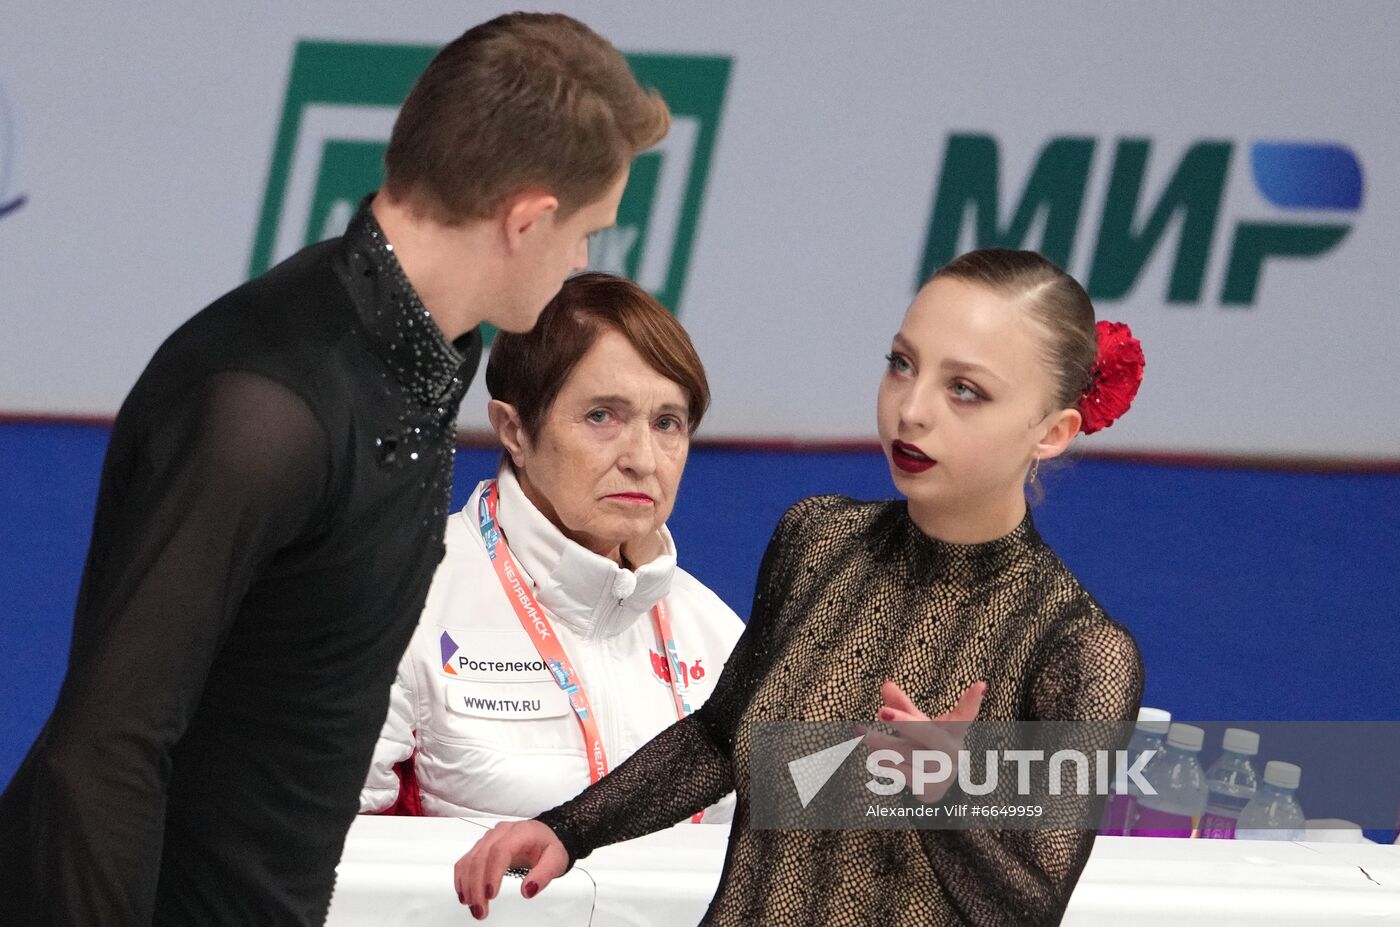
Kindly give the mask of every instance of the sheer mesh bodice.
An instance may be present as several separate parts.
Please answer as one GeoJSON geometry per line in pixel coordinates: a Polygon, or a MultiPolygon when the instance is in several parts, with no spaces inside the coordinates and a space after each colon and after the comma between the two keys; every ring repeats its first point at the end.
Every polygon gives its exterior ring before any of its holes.
{"type": "Polygon", "coordinates": [[[1094,841],[1093,830],[978,830],[762,831],[749,829],[749,780],[754,721],[872,719],[880,705],[880,684],[893,678],[930,717],[949,712],[964,689],[979,679],[989,682],[979,718],[1008,720],[1130,720],[1140,705],[1144,671],[1132,634],[1105,614],[1038,535],[1028,515],[1010,535],[984,544],[955,546],[927,537],[911,522],[904,502],[867,503],[831,496],[806,499],[784,515],[763,558],[751,618],[709,701],[696,714],[675,724],[578,797],[540,816],[560,837],[574,861],[601,846],[667,827],[735,788],[738,803],[720,886],[703,924],[858,925],[1057,924],[1094,841]]]}

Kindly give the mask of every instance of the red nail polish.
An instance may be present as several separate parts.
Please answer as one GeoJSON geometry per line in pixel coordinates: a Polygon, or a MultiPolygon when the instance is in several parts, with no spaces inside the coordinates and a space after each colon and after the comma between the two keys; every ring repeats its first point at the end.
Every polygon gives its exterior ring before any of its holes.
{"type": "Polygon", "coordinates": [[[472,905],[470,909],[471,913],[474,918],[479,920],[483,918],[484,914],[482,908],[477,905],[472,905]]]}
{"type": "Polygon", "coordinates": [[[888,721],[893,720],[894,716],[893,710],[886,708],[882,708],[879,713],[880,720],[888,721]]]}
{"type": "Polygon", "coordinates": [[[485,891],[487,900],[490,901],[495,897],[496,891],[495,887],[488,884],[485,891]]]}
{"type": "Polygon", "coordinates": [[[525,884],[523,891],[524,897],[527,899],[533,898],[539,890],[536,882],[532,881],[525,884]]]}

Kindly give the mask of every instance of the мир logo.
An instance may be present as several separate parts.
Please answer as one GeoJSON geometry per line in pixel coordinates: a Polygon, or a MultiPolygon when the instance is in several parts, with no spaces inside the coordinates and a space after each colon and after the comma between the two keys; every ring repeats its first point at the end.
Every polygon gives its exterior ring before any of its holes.
{"type": "Polygon", "coordinates": [[[26,196],[12,192],[13,175],[17,158],[17,132],[14,115],[5,93],[3,85],[0,85],[0,219],[20,209],[27,200],[26,196]]]}
{"type": "MultiPolygon", "coordinates": [[[[1092,253],[1082,278],[1091,299],[1120,300],[1132,294],[1147,263],[1174,231],[1177,239],[1165,298],[1168,303],[1200,304],[1236,148],[1233,140],[1202,139],[1187,146],[1154,203],[1142,202],[1149,161],[1162,156],[1160,145],[1145,137],[1122,137],[1115,141],[1092,253]]],[[[1041,148],[1011,212],[1004,213],[998,139],[983,133],[954,133],[947,140],[916,286],[962,251],[972,247],[1031,248],[1067,269],[1075,254],[1091,171],[1100,144],[1093,136],[1052,137],[1041,148]]],[[[1225,269],[1218,299],[1222,306],[1240,307],[1254,304],[1265,264],[1272,259],[1319,257],[1334,248],[1347,236],[1352,224],[1336,220],[1361,209],[1364,185],[1362,165],[1353,150],[1334,142],[1253,141],[1246,147],[1254,188],[1269,206],[1288,212],[1303,210],[1322,215],[1237,218],[1221,241],[1225,269]]]]}
{"type": "MultiPolygon", "coordinates": [[[[303,41],[296,46],[249,270],[254,277],[308,244],[341,234],[362,196],[376,189],[383,180],[383,157],[397,111],[414,82],[438,50],[437,46],[303,41]]],[[[664,140],[635,159],[614,228],[599,234],[590,244],[590,268],[629,276],[678,314],[728,81],[729,57],[629,53],[627,59],[641,84],[657,88],[672,110],[671,130],[664,140]]]]}

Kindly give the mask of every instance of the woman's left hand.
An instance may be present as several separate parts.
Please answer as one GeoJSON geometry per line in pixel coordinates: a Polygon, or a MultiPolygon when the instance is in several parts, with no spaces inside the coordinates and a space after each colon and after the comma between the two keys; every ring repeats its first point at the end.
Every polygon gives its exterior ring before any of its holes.
{"type": "Polygon", "coordinates": [[[900,753],[901,761],[894,765],[903,773],[912,793],[921,801],[931,804],[941,800],[955,780],[958,753],[962,749],[967,728],[978,715],[987,686],[985,682],[974,683],[965,690],[952,710],[934,718],[923,713],[894,681],[888,679],[881,687],[882,706],[877,713],[878,720],[894,727],[896,736],[874,731],[866,732],[864,744],[869,750],[888,749],[900,753]],[[944,752],[953,762],[953,773],[941,782],[927,783],[915,777],[913,769],[913,753],[918,750],[934,750],[944,752]]]}

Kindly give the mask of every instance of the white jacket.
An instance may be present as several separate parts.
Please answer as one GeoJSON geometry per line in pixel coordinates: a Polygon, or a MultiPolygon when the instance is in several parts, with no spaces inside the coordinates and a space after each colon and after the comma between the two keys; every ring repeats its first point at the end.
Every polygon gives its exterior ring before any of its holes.
{"type": "MultiPolygon", "coordinates": [[[[420,622],[399,667],[387,717],[361,797],[361,812],[385,811],[396,803],[400,784],[393,765],[412,756],[425,815],[531,817],[576,795],[591,782],[579,721],[519,621],[486,554],[476,518],[483,482],[463,509],[448,518],[445,556],[435,573],[420,622]]],[[[498,522],[512,553],[578,673],[597,718],[610,769],[678,718],[667,667],[650,609],[664,597],[687,682],[686,696],[693,710],[705,701],[743,627],[740,619],[718,596],[676,565],[674,542],[663,525],[664,553],[631,572],[569,540],[526,498],[509,466],[499,472],[498,522]]],[[[727,823],[732,815],[732,794],[705,814],[706,822],[727,823]]]]}

